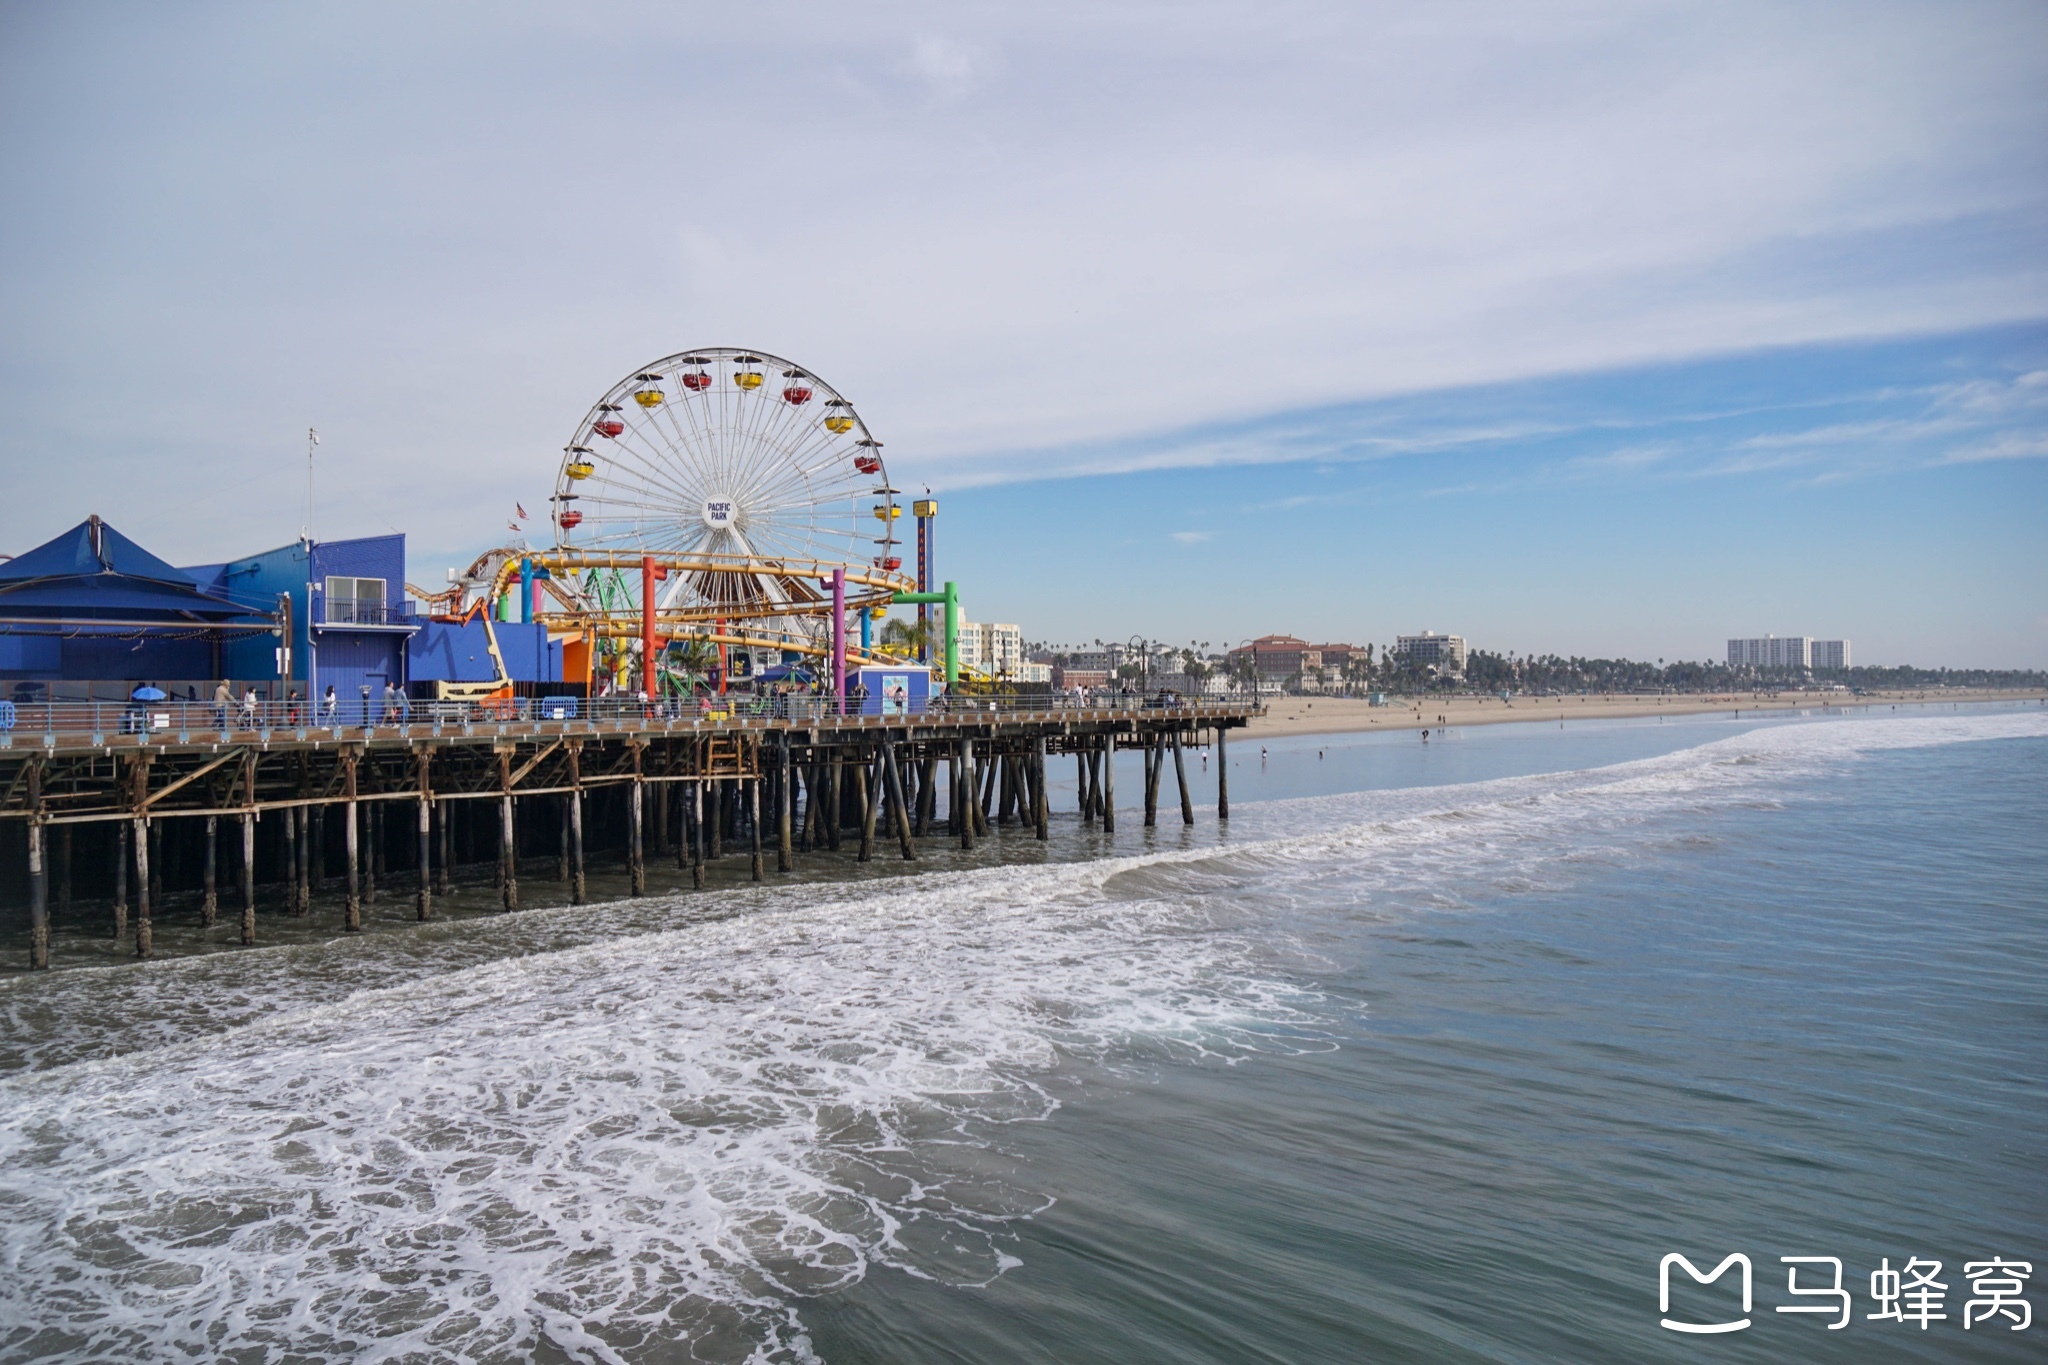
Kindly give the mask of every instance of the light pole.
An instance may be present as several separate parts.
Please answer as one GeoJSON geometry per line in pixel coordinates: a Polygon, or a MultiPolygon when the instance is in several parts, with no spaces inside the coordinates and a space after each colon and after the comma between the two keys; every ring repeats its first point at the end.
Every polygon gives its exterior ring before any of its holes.
{"type": "Polygon", "coordinates": [[[1139,652],[1141,674],[1140,687],[1141,694],[1149,691],[1149,679],[1150,665],[1149,640],[1141,635],[1134,635],[1126,641],[1126,648],[1135,647],[1139,652]]]}

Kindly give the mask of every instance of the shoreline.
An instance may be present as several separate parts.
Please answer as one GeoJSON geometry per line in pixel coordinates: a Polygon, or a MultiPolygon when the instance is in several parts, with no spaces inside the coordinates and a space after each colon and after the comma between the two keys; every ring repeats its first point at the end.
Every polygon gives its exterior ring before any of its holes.
{"type": "Polygon", "coordinates": [[[1252,719],[1240,734],[1250,738],[1428,729],[1504,723],[1802,711],[1818,709],[1835,711],[1963,703],[2048,701],[2045,690],[1953,689],[1936,692],[1913,690],[1886,691],[1857,696],[1846,694],[1699,694],[1667,695],[1603,694],[1516,698],[1505,703],[1496,697],[1423,698],[1374,707],[1361,698],[1295,696],[1272,699],[1266,715],[1252,719]]]}

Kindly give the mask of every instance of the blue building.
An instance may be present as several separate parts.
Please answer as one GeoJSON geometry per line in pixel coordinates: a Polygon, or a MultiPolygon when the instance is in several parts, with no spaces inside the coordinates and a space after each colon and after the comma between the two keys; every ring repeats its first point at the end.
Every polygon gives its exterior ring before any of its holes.
{"type": "MultiPolygon", "coordinates": [[[[410,677],[413,681],[490,682],[497,676],[489,652],[489,638],[482,620],[427,621],[409,644],[410,677]]],[[[492,626],[509,678],[516,682],[559,682],[562,678],[563,642],[550,639],[544,624],[494,620],[492,626]]]]}
{"type": "Polygon", "coordinates": [[[93,516],[54,539],[0,565],[0,694],[16,700],[118,700],[139,684],[151,683],[179,696],[208,696],[216,679],[265,681],[276,677],[274,621],[267,609],[213,590],[194,575],[174,567],[93,516]]]}
{"type": "MultiPolygon", "coordinates": [[[[239,559],[186,570],[211,592],[228,600],[289,616],[291,645],[284,672],[304,695],[318,698],[330,686],[343,699],[357,698],[365,687],[376,698],[388,682],[403,689],[408,682],[407,643],[425,622],[414,613],[404,589],[405,543],[402,534],[332,541],[300,541],[239,559]]],[[[279,676],[279,660],[252,658],[253,645],[241,645],[228,651],[233,669],[267,663],[268,676],[279,676]]]]}

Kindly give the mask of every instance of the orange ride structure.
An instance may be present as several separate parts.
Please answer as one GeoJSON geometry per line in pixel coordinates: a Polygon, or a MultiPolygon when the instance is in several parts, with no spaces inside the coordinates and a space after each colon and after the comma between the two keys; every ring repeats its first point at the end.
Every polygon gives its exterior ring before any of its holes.
{"type": "Polygon", "coordinates": [[[848,665],[906,662],[870,647],[868,623],[893,604],[946,605],[946,681],[957,684],[958,589],[924,593],[904,570],[898,526],[903,514],[877,441],[850,400],[805,368],[761,351],[716,347],[679,352],[636,369],[593,404],[564,449],[549,507],[555,542],[545,548],[506,547],[481,556],[448,590],[425,599],[438,616],[459,617],[481,608],[503,620],[540,621],[564,644],[564,677],[594,682],[605,677],[652,698],[681,673],[669,646],[697,642],[725,660],[734,648],[827,664],[832,693],[844,698],[848,665]],[[857,613],[859,645],[848,642],[847,613],[857,613]]]}

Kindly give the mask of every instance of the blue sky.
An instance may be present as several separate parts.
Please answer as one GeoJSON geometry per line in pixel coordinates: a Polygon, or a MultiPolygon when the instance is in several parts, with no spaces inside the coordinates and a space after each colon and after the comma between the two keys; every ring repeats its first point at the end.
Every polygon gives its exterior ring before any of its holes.
{"type": "Polygon", "coordinates": [[[1698,658],[1733,630],[1848,634],[1863,659],[2048,666],[2042,531],[2048,248],[2048,11],[2036,4],[1190,4],[1161,5],[119,5],[0,4],[0,316],[0,471],[0,551],[25,549],[95,510],[173,560],[212,561],[298,534],[306,427],[321,428],[320,534],[407,532],[419,582],[499,541],[512,503],[545,500],[564,441],[594,397],[650,359],[698,345],[745,344],[798,359],[857,401],[900,487],[941,490],[948,563],[987,611],[1049,641],[1141,632],[1211,641],[1271,629],[1376,641],[1424,625],[1500,648],[1698,658]]]}
{"type": "Polygon", "coordinates": [[[1849,637],[1867,662],[1978,658],[2032,664],[2048,655],[2048,463],[2041,458],[2048,405],[2048,328],[2024,325],[1949,337],[1810,347],[1414,395],[1209,427],[1095,449],[1018,454],[1020,462],[1062,458],[1124,471],[964,489],[942,502],[941,569],[974,587],[971,613],[1031,622],[1041,601],[1100,603],[1062,613],[1085,628],[1039,636],[1054,644],[1091,640],[1110,630],[1216,643],[1275,628],[1315,638],[1384,643],[1400,632],[1455,631],[1490,649],[1697,659],[1716,655],[1730,633],[1849,637]],[[1038,561],[1030,547],[1049,540],[1075,551],[1038,561]],[[1028,587],[1011,570],[1025,561],[1038,564],[1028,587]]]}

